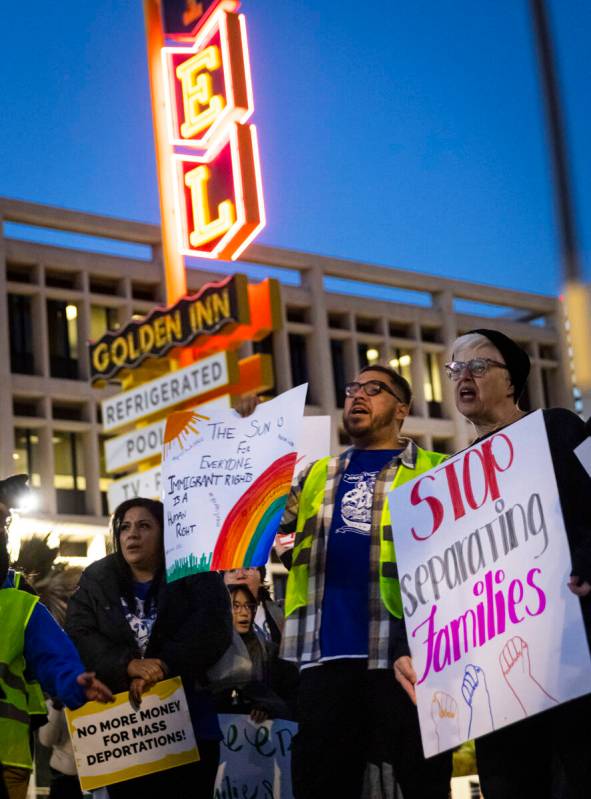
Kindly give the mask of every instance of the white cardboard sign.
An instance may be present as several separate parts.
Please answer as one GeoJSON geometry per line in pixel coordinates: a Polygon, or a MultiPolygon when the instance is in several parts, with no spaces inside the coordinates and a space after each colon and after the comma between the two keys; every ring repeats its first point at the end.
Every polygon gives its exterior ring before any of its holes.
{"type": "Polygon", "coordinates": [[[197,761],[199,757],[181,677],[174,677],[158,683],[144,695],[139,709],[131,706],[128,692],[116,693],[114,703],[107,705],[91,702],[74,711],[65,710],[79,778],[83,790],[91,790],[197,761]]]}
{"type": "MultiPolygon", "coordinates": [[[[121,502],[131,498],[144,497],[155,499],[162,499],[162,466],[158,465],[145,471],[133,473],[114,481],[109,485],[107,493],[108,508],[111,514],[121,502]]],[[[330,440],[330,416],[317,416],[315,417],[304,417],[302,424],[302,431],[294,475],[312,461],[329,454],[330,440]]],[[[214,409],[229,408],[229,395],[225,395],[195,408],[199,413],[208,414],[214,409]]],[[[163,437],[157,455],[162,451],[165,423],[164,419],[163,421],[129,434],[130,438],[140,432],[145,434],[153,428],[158,430],[158,435],[163,437]]],[[[282,538],[287,538],[291,547],[296,534],[294,534],[282,538]]],[[[123,441],[127,436],[122,436],[112,441],[123,441]]],[[[122,451],[120,446],[118,452],[122,451]]]]}
{"type": "MultiPolygon", "coordinates": [[[[296,482],[299,474],[303,471],[313,462],[330,455],[331,433],[331,416],[308,416],[304,417],[302,431],[294,475],[294,483],[296,482]]],[[[286,534],[278,534],[274,544],[279,547],[281,551],[292,549],[295,543],[295,532],[286,534]]]]}
{"type": "Polygon", "coordinates": [[[591,476],[591,437],[587,437],[575,450],[575,453],[588,474],[591,476]]]}
{"type": "Polygon", "coordinates": [[[542,411],[529,415],[390,493],[389,497],[407,633],[417,678],[416,692],[424,750],[427,757],[550,708],[591,691],[591,664],[579,602],[566,586],[572,566],[542,411]]]}
{"type": "Polygon", "coordinates": [[[295,722],[279,719],[270,720],[257,725],[246,715],[223,714],[218,717],[224,739],[221,744],[220,762],[214,790],[214,799],[236,799],[236,797],[254,797],[258,799],[292,799],[291,766],[291,742],[298,729],[295,722]]]}
{"type": "Polygon", "coordinates": [[[244,418],[232,411],[205,418],[189,411],[172,414],[167,421],[162,469],[165,522],[164,536],[167,577],[172,580],[200,571],[264,565],[267,561],[291,485],[300,439],[307,385],[302,385],[258,406],[253,414],[244,418]]]}

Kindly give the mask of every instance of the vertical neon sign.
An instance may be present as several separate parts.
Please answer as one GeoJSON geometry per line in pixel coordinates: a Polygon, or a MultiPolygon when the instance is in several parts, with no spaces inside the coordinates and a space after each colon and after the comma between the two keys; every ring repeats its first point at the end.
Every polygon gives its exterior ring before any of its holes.
{"type": "Polygon", "coordinates": [[[173,163],[173,190],[180,252],[185,255],[231,260],[235,260],[264,226],[265,220],[256,129],[248,121],[254,110],[245,17],[234,12],[239,4],[234,0],[208,3],[162,1],[163,21],[167,44],[161,50],[168,137],[173,163]],[[171,19],[176,12],[177,26],[170,34],[171,19]]]}

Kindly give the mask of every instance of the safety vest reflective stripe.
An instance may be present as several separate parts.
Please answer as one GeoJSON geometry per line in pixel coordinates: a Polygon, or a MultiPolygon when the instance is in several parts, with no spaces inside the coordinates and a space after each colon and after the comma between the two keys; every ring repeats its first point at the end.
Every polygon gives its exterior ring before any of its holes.
{"type": "Polygon", "coordinates": [[[300,550],[297,554],[293,560],[292,567],[295,567],[303,565],[309,565],[311,557],[311,548],[306,548],[300,550]]]}
{"type": "Polygon", "coordinates": [[[16,675],[12,673],[7,663],[0,663],[0,679],[4,681],[9,687],[26,692],[26,682],[16,675]]]}
{"type": "Polygon", "coordinates": [[[19,722],[23,724],[29,725],[29,716],[28,712],[20,710],[12,705],[0,700],[0,718],[10,719],[10,720],[19,722]]]}
{"type": "Polygon", "coordinates": [[[381,574],[384,578],[391,579],[398,579],[398,568],[397,563],[393,562],[383,562],[381,565],[381,574]]]}

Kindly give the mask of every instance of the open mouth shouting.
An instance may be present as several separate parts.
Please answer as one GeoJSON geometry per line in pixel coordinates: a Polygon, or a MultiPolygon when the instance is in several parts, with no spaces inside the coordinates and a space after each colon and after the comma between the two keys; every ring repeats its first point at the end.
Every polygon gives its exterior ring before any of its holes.
{"type": "Polygon", "coordinates": [[[460,384],[457,390],[457,395],[460,403],[465,404],[474,402],[477,398],[477,392],[476,387],[472,384],[467,382],[460,384]]]}

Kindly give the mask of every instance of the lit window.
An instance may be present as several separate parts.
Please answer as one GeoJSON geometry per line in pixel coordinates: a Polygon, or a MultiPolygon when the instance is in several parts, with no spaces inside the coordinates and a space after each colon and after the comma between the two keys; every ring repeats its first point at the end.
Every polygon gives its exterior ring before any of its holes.
{"type": "Polygon", "coordinates": [[[96,305],[92,305],[90,311],[90,338],[93,342],[99,339],[109,330],[115,330],[118,326],[117,309],[96,305]]]}
{"type": "Polygon", "coordinates": [[[54,452],[54,486],[56,490],[58,513],[71,514],[86,514],[85,497],[86,479],[84,475],[84,456],[81,436],[77,433],[64,431],[54,431],[52,440],[54,452]]]}
{"type": "Polygon", "coordinates": [[[41,485],[39,470],[39,439],[37,434],[26,428],[15,428],[14,434],[15,446],[12,457],[13,459],[15,472],[28,474],[31,486],[38,487],[41,485]]]}
{"type": "Polygon", "coordinates": [[[388,361],[390,367],[394,369],[412,385],[411,373],[412,357],[411,352],[397,348],[393,348],[390,353],[390,357],[388,361]]]}
{"type": "Polygon", "coordinates": [[[78,379],[78,310],[75,305],[67,304],[62,301],[48,300],[47,305],[48,334],[49,342],[51,376],[56,377],[74,379],[78,379]]]}
{"type": "Polygon", "coordinates": [[[434,353],[425,353],[424,358],[425,374],[424,393],[428,408],[429,416],[433,418],[442,418],[442,396],[441,369],[438,356],[434,353]]]}

